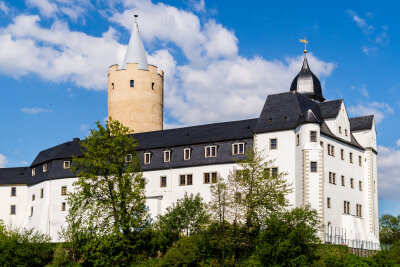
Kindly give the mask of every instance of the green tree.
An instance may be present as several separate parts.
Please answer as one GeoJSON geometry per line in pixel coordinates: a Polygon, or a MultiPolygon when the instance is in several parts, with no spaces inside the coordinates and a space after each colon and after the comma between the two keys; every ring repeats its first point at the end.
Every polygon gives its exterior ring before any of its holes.
{"type": "Polygon", "coordinates": [[[269,217],[266,217],[264,223],[265,227],[260,233],[257,241],[257,245],[253,257],[265,266],[275,266],[279,265],[288,266],[308,266],[312,264],[314,260],[318,259],[317,250],[320,240],[317,234],[320,222],[316,211],[307,206],[304,208],[294,208],[289,211],[272,213],[269,217]]]}
{"type": "Polygon", "coordinates": [[[43,266],[50,262],[53,256],[53,244],[49,243],[51,238],[32,229],[24,229],[5,227],[2,221],[0,219],[0,266],[43,266]]]}
{"type": "Polygon", "coordinates": [[[380,223],[380,239],[381,243],[386,244],[393,244],[400,240],[400,215],[396,217],[392,215],[386,214],[381,216],[379,223],[380,223]]]}
{"type": "Polygon", "coordinates": [[[73,157],[73,171],[77,173],[78,181],[74,183],[75,191],[68,196],[69,212],[67,217],[68,227],[67,236],[69,241],[73,242],[79,250],[83,259],[93,264],[100,265],[111,265],[117,263],[122,266],[136,259],[140,249],[142,230],[148,225],[149,219],[145,204],[145,196],[144,185],[139,157],[136,152],[137,142],[130,134],[129,129],[116,121],[111,119],[103,126],[97,121],[97,129],[92,129],[86,140],[81,142],[83,157],[73,157]]]}
{"type": "Polygon", "coordinates": [[[191,194],[189,196],[185,193],[184,197],[180,199],[170,207],[168,207],[166,213],[163,215],[158,217],[155,227],[161,235],[160,240],[160,249],[164,251],[174,242],[178,240],[180,235],[184,235],[188,236],[200,233],[204,230],[209,221],[209,215],[205,204],[199,194],[195,195],[191,194]]]}

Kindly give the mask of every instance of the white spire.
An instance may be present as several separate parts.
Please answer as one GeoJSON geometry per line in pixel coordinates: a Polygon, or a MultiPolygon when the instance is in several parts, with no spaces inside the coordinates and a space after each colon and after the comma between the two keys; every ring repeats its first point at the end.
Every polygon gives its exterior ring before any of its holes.
{"type": "Polygon", "coordinates": [[[123,62],[122,69],[126,69],[126,64],[129,63],[138,63],[138,69],[147,70],[148,70],[148,65],[147,61],[146,54],[140,34],[138,25],[137,20],[137,15],[135,15],[135,22],[132,31],[126,54],[125,58],[123,62]]]}

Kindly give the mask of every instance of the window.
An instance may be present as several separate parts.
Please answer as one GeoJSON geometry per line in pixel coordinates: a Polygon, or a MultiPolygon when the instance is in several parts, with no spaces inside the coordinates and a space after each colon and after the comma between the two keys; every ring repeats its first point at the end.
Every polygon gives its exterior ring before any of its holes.
{"type": "Polygon", "coordinates": [[[32,168],[32,176],[35,176],[36,174],[36,168],[32,168]]]}
{"type": "Polygon", "coordinates": [[[311,162],[310,166],[311,164],[311,172],[317,172],[317,162],[311,162]]]}
{"type": "Polygon", "coordinates": [[[344,201],[344,213],[346,214],[350,214],[350,202],[348,201],[344,201]]]}
{"type": "Polygon", "coordinates": [[[43,198],[44,196],[44,190],[42,187],[40,193],[40,198],[43,198]]]}
{"type": "Polygon", "coordinates": [[[217,153],[217,146],[213,145],[211,146],[206,146],[205,149],[205,157],[207,158],[212,157],[216,157],[217,153]]]}
{"type": "Polygon", "coordinates": [[[330,172],[329,173],[329,183],[334,184],[336,184],[336,173],[330,172]]]}
{"type": "Polygon", "coordinates": [[[167,185],[167,177],[166,176],[162,176],[161,178],[160,176],[160,187],[166,187],[167,185]]]}
{"type": "Polygon", "coordinates": [[[339,126],[339,133],[342,134],[342,128],[343,127],[339,126]]]}
{"type": "Polygon", "coordinates": [[[354,188],[354,179],[352,178],[350,178],[350,187],[353,188],[354,188]]]}
{"type": "Polygon", "coordinates": [[[65,211],[66,209],[66,204],[67,203],[63,202],[61,204],[61,211],[65,211]]]}
{"type": "Polygon", "coordinates": [[[232,145],[232,154],[235,155],[244,154],[244,145],[246,144],[242,143],[236,143],[232,145]]]}
{"type": "Polygon", "coordinates": [[[357,204],[356,207],[356,216],[361,217],[362,217],[362,205],[361,204],[357,204]]]}
{"type": "Polygon", "coordinates": [[[317,142],[317,132],[315,131],[310,131],[310,142],[317,142]]]}
{"type": "Polygon", "coordinates": [[[151,160],[151,153],[147,152],[148,153],[144,153],[144,164],[150,164],[151,160]]]}
{"type": "Polygon", "coordinates": [[[35,194],[32,194],[32,201],[35,201],[35,194]]]}
{"type": "Polygon", "coordinates": [[[153,81],[151,88],[153,91],[154,89],[154,83],[153,81]]]}
{"type": "Polygon", "coordinates": [[[164,162],[170,162],[171,158],[171,151],[169,150],[165,150],[164,153],[164,162]]]}
{"type": "Polygon", "coordinates": [[[67,186],[62,186],[61,189],[61,194],[62,196],[67,195],[67,186]]]}
{"type": "Polygon", "coordinates": [[[217,172],[213,172],[209,173],[204,173],[204,184],[216,183],[217,181],[217,172]]]}
{"type": "Polygon", "coordinates": [[[270,139],[270,149],[277,149],[277,140],[275,137],[274,139],[270,139]]]}
{"type": "Polygon", "coordinates": [[[185,148],[184,151],[184,160],[190,160],[191,156],[191,148],[185,148]]]}
{"type": "Polygon", "coordinates": [[[71,162],[72,161],[64,161],[63,165],[64,167],[64,169],[66,169],[70,168],[71,162]]]}
{"type": "Polygon", "coordinates": [[[179,180],[180,183],[179,183],[181,186],[186,185],[192,185],[193,183],[193,178],[192,174],[187,174],[185,175],[180,175],[179,180]]]}
{"type": "Polygon", "coordinates": [[[353,152],[352,154],[350,151],[349,156],[350,163],[353,163],[353,152]]]}
{"type": "Polygon", "coordinates": [[[278,168],[276,167],[272,168],[271,169],[271,173],[273,177],[277,177],[278,173],[278,168]]]}
{"type": "Polygon", "coordinates": [[[327,201],[327,208],[331,208],[331,200],[328,196],[327,201]]]}
{"type": "Polygon", "coordinates": [[[321,140],[320,145],[323,149],[324,148],[324,144],[321,140]]]}
{"type": "Polygon", "coordinates": [[[16,205],[11,205],[10,208],[10,213],[11,215],[15,215],[16,213],[16,205]]]}
{"type": "Polygon", "coordinates": [[[334,146],[329,144],[327,145],[328,147],[328,155],[333,156],[334,158],[334,153],[335,155],[334,150],[334,146]]]}
{"type": "Polygon", "coordinates": [[[342,186],[345,186],[345,178],[342,174],[341,178],[341,182],[342,186]]]}
{"type": "Polygon", "coordinates": [[[349,130],[345,129],[345,136],[348,136],[348,131],[349,130]]]}
{"type": "Polygon", "coordinates": [[[359,166],[362,166],[362,156],[359,156],[359,166]]]}
{"type": "Polygon", "coordinates": [[[362,191],[362,181],[359,181],[359,191],[362,191]]]}
{"type": "Polygon", "coordinates": [[[296,146],[299,146],[300,141],[300,137],[298,133],[296,136],[296,146]]]}
{"type": "Polygon", "coordinates": [[[132,161],[132,155],[131,154],[127,154],[125,157],[125,162],[127,162],[127,163],[132,161]]]}
{"type": "Polygon", "coordinates": [[[33,207],[31,207],[30,212],[30,217],[34,216],[33,215],[33,207]]]}
{"type": "Polygon", "coordinates": [[[134,87],[134,80],[130,80],[130,87],[134,87]]]}
{"type": "Polygon", "coordinates": [[[14,196],[16,196],[16,187],[11,187],[11,194],[12,198],[14,196]]]}
{"type": "Polygon", "coordinates": [[[47,164],[43,164],[43,172],[47,172],[47,164]]]}
{"type": "Polygon", "coordinates": [[[114,90],[114,83],[110,84],[112,85],[112,90],[114,90]]]}
{"type": "Polygon", "coordinates": [[[345,150],[341,149],[341,160],[344,160],[344,151],[345,150]]]}

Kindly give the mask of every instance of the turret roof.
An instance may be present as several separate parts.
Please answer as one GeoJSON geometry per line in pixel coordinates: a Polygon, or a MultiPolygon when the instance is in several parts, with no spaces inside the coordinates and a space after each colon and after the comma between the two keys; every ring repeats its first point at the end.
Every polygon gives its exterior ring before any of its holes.
{"type": "Polygon", "coordinates": [[[122,69],[126,69],[126,64],[129,63],[138,63],[138,69],[147,70],[148,70],[148,64],[146,54],[140,34],[140,33],[137,21],[137,15],[135,15],[135,20],[130,39],[125,57],[125,58],[122,65],[122,69]]]}

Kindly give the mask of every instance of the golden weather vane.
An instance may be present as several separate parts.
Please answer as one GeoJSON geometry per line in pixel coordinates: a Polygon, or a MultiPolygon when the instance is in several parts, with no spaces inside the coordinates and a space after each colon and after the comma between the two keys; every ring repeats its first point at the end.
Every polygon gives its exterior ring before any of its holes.
{"type": "Polygon", "coordinates": [[[304,53],[307,53],[307,51],[306,47],[308,43],[308,39],[307,41],[306,37],[303,39],[299,39],[300,42],[304,43],[305,48],[304,49],[304,53]]]}

